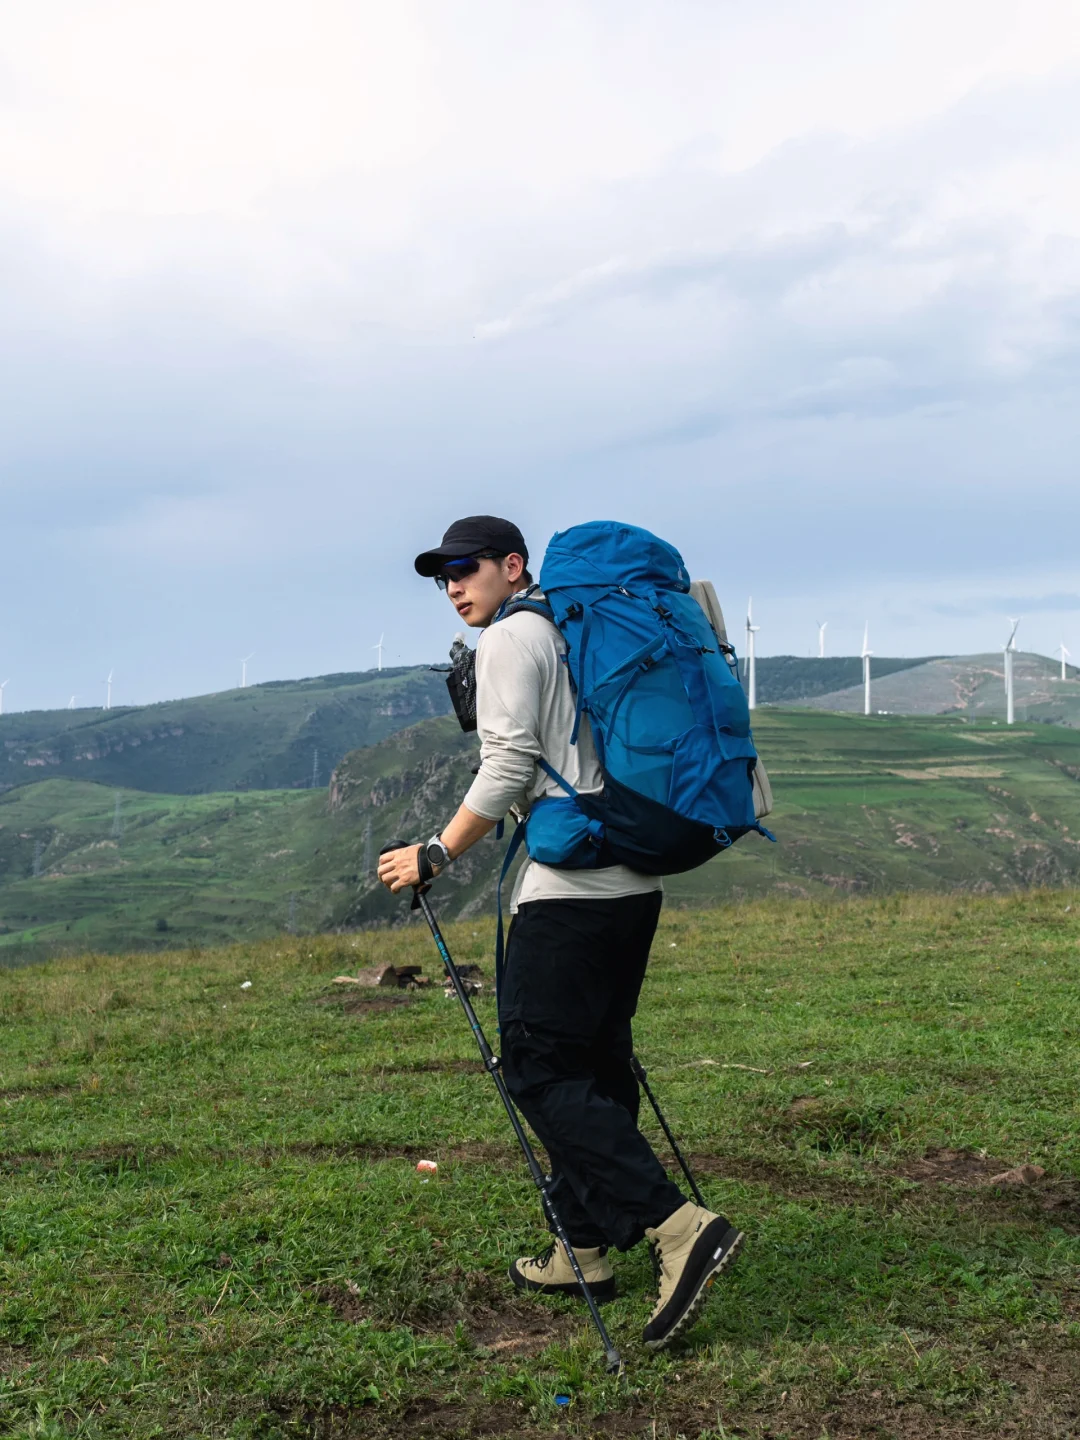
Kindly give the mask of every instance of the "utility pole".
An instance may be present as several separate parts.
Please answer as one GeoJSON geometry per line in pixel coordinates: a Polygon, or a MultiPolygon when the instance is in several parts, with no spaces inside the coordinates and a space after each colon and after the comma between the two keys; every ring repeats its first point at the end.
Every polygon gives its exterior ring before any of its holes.
{"type": "Polygon", "coordinates": [[[33,859],[33,875],[35,879],[41,876],[41,865],[43,849],[43,843],[40,838],[36,840],[33,859]]]}
{"type": "Polygon", "coordinates": [[[116,792],[115,797],[114,810],[114,814],[111,831],[111,838],[118,841],[122,838],[124,827],[121,812],[121,796],[120,792],[116,792]]]}
{"type": "Polygon", "coordinates": [[[364,833],[363,868],[363,873],[365,880],[370,878],[374,870],[372,823],[369,815],[366,822],[364,833]]]}
{"type": "Polygon", "coordinates": [[[314,747],[311,788],[317,789],[319,785],[319,752],[318,747],[314,747]]]}
{"type": "Polygon", "coordinates": [[[294,892],[289,894],[289,905],[287,929],[290,934],[296,934],[296,894],[294,892]]]}

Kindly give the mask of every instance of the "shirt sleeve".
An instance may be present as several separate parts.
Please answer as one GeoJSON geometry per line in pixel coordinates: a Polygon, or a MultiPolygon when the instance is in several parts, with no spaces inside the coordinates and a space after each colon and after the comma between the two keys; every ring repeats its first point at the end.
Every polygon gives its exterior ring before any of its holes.
{"type": "Polygon", "coordinates": [[[542,676],[538,658],[514,633],[510,625],[504,623],[487,629],[478,642],[476,669],[477,693],[477,727],[481,742],[481,768],[465,798],[466,807],[489,821],[503,819],[512,805],[525,802],[535,785],[540,747],[538,739],[542,676]]]}

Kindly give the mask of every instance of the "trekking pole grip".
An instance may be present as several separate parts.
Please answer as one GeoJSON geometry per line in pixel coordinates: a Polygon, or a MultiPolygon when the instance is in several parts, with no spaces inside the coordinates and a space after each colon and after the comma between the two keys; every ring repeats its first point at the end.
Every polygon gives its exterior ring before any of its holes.
{"type": "MultiPolygon", "coordinates": [[[[431,874],[424,878],[423,871],[426,865],[430,872],[430,864],[423,846],[421,846],[418,865],[421,875],[420,883],[413,886],[413,897],[410,909],[415,910],[420,908],[419,896],[430,890],[431,874]]],[[[380,857],[397,850],[411,848],[406,841],[394,839],[382,846],[379,852],[380,857]]]]}

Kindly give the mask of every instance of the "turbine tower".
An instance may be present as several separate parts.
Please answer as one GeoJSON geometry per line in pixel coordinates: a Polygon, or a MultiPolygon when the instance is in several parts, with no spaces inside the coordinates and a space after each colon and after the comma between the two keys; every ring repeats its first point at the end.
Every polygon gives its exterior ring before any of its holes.
{"type": "Polygon", "coordinates": [[[78,697],[78,694],[71,694],[67,708],[72,711],[75,707],[75,702],[78,697]]]}
{"type": "MultiPolygon", "coordinates": [[[[1062,641],[1059,647],[1061,659],[1061,681],[1067,681],[1067,674],[1066,660],[1071,653],[1062,641]]],[[[0,686],[0,713],[2,713],[2,686],[0,686]]]]}
{"type": "Polygon", "coordinates": [[[864,707],[864,715],[869,716],[871,712],[871,676],[870,659],[873,652],[869,649],[868,640],[868,620],[864,629],[864,639],[861,655],[863,667],[864,707]]]}
{"type": "Polygon", "coordinates": [[[378,657],[377,666],[380,673],[383,667],[383,645],[385,634],[383,632],[378,643],[371,648],[377,652],[378,657]]]}
{"type": "Polygon", "coordinates": [[[10,679],[10,677],[0,684],[0,715],[3,715],[3,692],[10,679]]]}
{"type": "Polygon", "coordinates": [[[241,674],[241,688],[246,688],[247,684],[246,671],[247,664],[253,657],[255,652],[251,652],[247,657],[242,657],[241,662],[242,669],[241,674]]]}
{"type": "Polygon", "coordinates": [[[1004,666],[1006,697],[1006,724],[1013,725],[1015,718],[1014,661],[1016,632],[1021,618],[1007,617],[1012,625],[1012,629],[1004,649],[1004,666]]]}
{"type": "Polygon", "coordinates": [[[828,622],[818,622],[818,659],[824,658],[825,654],[825,632],[828,622]]]}
{"type": "Polygon", "coordinates": [[[748,707],[751,711],[756,708],[756,666],[755,643],[754,637],[761,627],[752,624],[752,596],[748,601],[746,624],[747,647],[748,707]]]}
{"type": "Polygon", "coordinates": [[[111,668],[110,671],[104,682],[106,689],[106,700],[104,710],[111,710],[111,694],[114,672],[111,668]]]}

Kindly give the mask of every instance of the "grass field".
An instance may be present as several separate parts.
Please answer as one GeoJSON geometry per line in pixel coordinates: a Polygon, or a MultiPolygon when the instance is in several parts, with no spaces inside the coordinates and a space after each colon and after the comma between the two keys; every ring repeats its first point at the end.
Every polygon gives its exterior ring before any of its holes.
{"type": "MultiPolygon", "coordinates": [[[[0,1434],[23,1437],[535,1437],[554,1434],[671,1440],[1074,1436],[1080,1428],[1080,892],[1044,891],[1000,897],[870,897],[835,903],[770,900],[664,916],[638,1020],[638,1049],[714,1204],[749,1230],[748,1249],[679,1350],[652,1356],[636,1340],[652,1304],[645,1249],[614,1258],[623,1294],[605,1312],[628,1365],[622,1380],[607,1378],[589,1325],[573,1302],[514,1299],[503,1277],[509,1259],[543,1242],[535,1199],[457,1006],[432,992],[386,997],[330,984],[336,973],[381,958],[413,961],[435,974],[434,950],[421,928],[155,955],[85,956],[0,973],[0,1434]],[[1027,1161],[1046,1170],[1032,1185],[989,1184],[991,1176],[1027,1161]],[[414,1170],[419,1157],[440,1162],[430,1184],[414,1170]]],[[[447,932],[459,959],[489,963],[491,924],[462,923],[447,932]]],[[[481,1018],[494,1031],[492,1000],[481,998],[481,1018]]]]}

